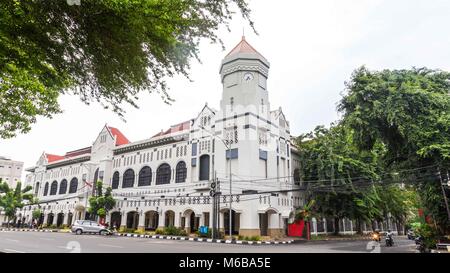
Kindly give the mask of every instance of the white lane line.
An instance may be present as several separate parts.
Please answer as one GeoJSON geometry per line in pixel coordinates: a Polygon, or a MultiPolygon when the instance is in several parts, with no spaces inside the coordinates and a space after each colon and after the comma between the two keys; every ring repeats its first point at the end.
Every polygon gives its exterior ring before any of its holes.
{"type": "Polygon", "coordinates": [[[25,252],[12,249],[4,249],[5,251],[12,252],[21,253],[25,253],[25,252]]]}
{"type": "Polygon", "coordinates": [[[102,246],[116,248],[124,248],[121,246],[112,245],[106,244],[98,244],[98,246],[102,246]]]}
{"type": "Polygon", "coordinates": [[[5,240],[13,242],[20,242],[18,240],[6,238],[5,240]]]}

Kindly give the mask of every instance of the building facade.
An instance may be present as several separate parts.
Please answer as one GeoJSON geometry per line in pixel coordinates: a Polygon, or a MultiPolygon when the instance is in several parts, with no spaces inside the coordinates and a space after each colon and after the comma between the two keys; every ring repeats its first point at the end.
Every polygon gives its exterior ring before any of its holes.
{"type": "Polygon", "coordinates": [[[9,187],[15,188],[18,182],[21,181],[22,171],[23,173],[23,167],[24,163],[19,161],[15,161],[5,157],[0,156],[0,179],[4,182],[8,183],[9,187]]]}
{"type": "MultiPolygon", "coordinates": [[[[23,162],[12,160],[8,158],[1,156],[0,157],[0,179],[2,182],[6,182],[9,186],[9,187],[14,188],[16,187],[18,182],[21,181],[21,178],[23,170],[23,162]]],[[[0,223],[6,222],[7,220],[1,208],[0,209],[0,223]]]]}
{"type": "Polygon", "coordinates": [[[222,96],[219,108],[215,109],[206,104],[197,116],[175,125],[147,139],[131,142],[116,128],[105,126],[90,147],[69,152],[62,156],[43,153],[35,166],[27,169],[26,183],[32,186],[40,201],[39,205],[27,206],[17,215],[26,222],[31,220],[31,213],[38,206],[42,212],[40,223],[58,225],[69,225],[77,219],[87,218],[88,199],[92,192],[93,181],[102,180],[105,187],[111,187],[117,203],[115,207],[107,216],[106,221],[114,226],[131,229],[152,230],[163,227],[174,226],[183,228],[188,232],[195,232],[202,226],[211,226],[213,221],[211,189],[211,182],[217,182],[216,190],[220,192],[219,228],[225,232],[249,236],[281,236],[286,233],[289,219],[293,217],[294,208],[303,205],[303,199],[299,191],[298,170],[300,164],[296,150],[292,145],[289,124],[281,108],[271,110],[267,85],[270,63],[246,41],[244,36],[237,46],[223,59],[220,69],[220,78],[223,85],[222,96]],[[230,223],[230,202],[231,206],[231,228],[230,223]]]}

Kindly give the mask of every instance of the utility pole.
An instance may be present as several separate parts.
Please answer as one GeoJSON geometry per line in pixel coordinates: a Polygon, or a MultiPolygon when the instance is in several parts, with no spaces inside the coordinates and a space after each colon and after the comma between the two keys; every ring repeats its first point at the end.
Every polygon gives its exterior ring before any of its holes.
{"type": "Polygon", "coordinates": [[[229,182],[230,191],[229,198],[230,198],[229,203],[230,207],[229,208],[229,232],[230,240],[232,240],[232,174],[231,169],[232,167],[231,162],[232,164],[231,148],[231,144],[229,143],[229,182]]]}
{"type": "MultiPolygon", "coordinates": [[[[444,187],[444,183],[442,177],[440,169],[439,171],[439,175],[440,179],[441,189],[443,194],[444,200],[446,207],[448,219],[450,222],[450,211],[447,198],[446,195],[446,193],[444,187]]],[[[448,177],[448,174],[447,175],[448,177]]]]}

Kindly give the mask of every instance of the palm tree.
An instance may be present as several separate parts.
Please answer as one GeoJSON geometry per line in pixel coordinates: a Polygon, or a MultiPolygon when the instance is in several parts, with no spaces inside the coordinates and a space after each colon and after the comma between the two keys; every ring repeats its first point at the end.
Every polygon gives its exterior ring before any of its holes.
{"type": "Polygon", "coordinates": [[[5,212],[5,216],[7,217],[8,228],[9,227],[9,223],[11,219],[15,218],[16,212],[18,208],[23,208],[24,204],[25,206],[24,200],[33,201],[33,194],[28,192],[32,190],[32,186],[28,186],[21,190],[21,182],[18,182],[15,189],[11,188],[8,184],[0,179],[0,207],[2,207],[5,212]]]}

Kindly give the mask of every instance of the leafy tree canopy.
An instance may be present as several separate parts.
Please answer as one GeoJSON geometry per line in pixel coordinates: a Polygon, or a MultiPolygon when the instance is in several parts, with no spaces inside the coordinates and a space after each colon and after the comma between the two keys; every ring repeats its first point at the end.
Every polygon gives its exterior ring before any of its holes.
{"type": "Polygon", "coordinates": [[[198,58],[198,47],[200,38],[206,38],[213,42],[221,42],[214,32],[221,26],[227,27],[233,14],[232,5],[236,7],[253,27],[253,23],[249,18],[249,11],[246,0],[80,0],[81,5],[69,5],[65,0],[11,0],[0,2],[0,138],[10,138],[19,133],[27,133],[38,116],[50,117],[62,111],[58,103],[58,95],[65,93],[77,95],[87,104],[96,101],[123,117],[122,103],[127,103],[136,107],[137,96],[141,91],[158,92],[167,104],[172,100],[167,92],[166,78],[178,74],[188,76],[190,58],[198,58]]]}

